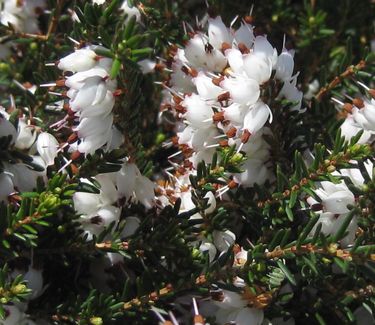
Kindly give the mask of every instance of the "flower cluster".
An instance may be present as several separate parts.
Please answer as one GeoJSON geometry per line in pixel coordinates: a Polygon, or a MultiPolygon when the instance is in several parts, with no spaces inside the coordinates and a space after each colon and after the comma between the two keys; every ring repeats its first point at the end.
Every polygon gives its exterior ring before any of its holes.
{"type": "Polygon", "coordinates": [[[244,173],[234,176],[236,182],[246,186],[251,186],[255,183],[262,184],[271,176],[265,164],[269,158],[267,145],[261,136],[270,131],[266,126],[267,121],[272,122],[272,112],[268,104],[277,98],[285,98],[292,103],[292,108],[297,110],[301,107],[302,93],[296,89],[297,74],[293,76],[294,63],[292,51],[287,51],[285,46],[279,56],[265,36],[254,36],[252,25],[244,21],[237,30],[225,26],[220,17],[208,19],[208,35],[198,32],[194,34],[183,49],[177,47],[173,53],[172,71],[168,85],[173,97],[172,105],[177,115],[182,121],[178,128],[178,143],[185,155],[186,160],[184,165],[194,169],[201,160],[209,161],[218,146],[236,146],[237,150],[246,153],[248,160],[243,166],[244,173]],[[271,83],[271,79],[278,83],[278,93],[272,98],[267,98],[265,90],[271,83]]]}
{"type": "MultiPolygon", "coordinates": [[[[335,101],[339,103],[343,110],[343,112],[346,116],[344,121],[341,127],[341,132],[344,137],[349,140],[353,137],[359,132],[363,130],[363,133],[358,142],[359,143],[369,143],[371,138],[375,131],[375,102],[374,98],[369,99],[365,97],[362,98],[358,97],[353,99],[351,103],[343,103],[335,99],[335,101]]],[[[373,98],[375,96],[375,92],[367,87],[366,89],[373,98]]]]}
{"type": "Polygon", "coordinates": [[[1,10],[0,13],[0,23],[6,26],[11,25],[16,31],[28,33],[39,33],[38,19],[37,21],[38,16],[42,13],[45,7],[45,0],[30,0],[26,1],[10,0],[2,0],[0,3],[1,10]]]}
{"type": "MultiPolygon", "coordinates": [[[[113,115],[112,111],[115,101],[115,93],[117,82],[109,78],[109,74],[112,64],[112,59],[99,56],[94,51],[100,46],[87,46],[87,47],[79,49],[63,58],[57,64],[58,68],[66,72],[68,71],[74,73],[58,83],[56,85],[64,85],[70,89],[65,93],[68,98],[68,116],[62,121],[61,125],[66,125],[70,119],[78,124],[74,126],[73,130],[78,137],[78,142],[74,142],[73,148],[76,147],[79,152],[86,154],[93,153],[98,149],[111,142],[112,136],[115,129],[113,126],[113,115]]],[[[72,142],[77,138],[73,135],[71,138],[72,142]]]]}
{"type": "MultiPolygon", "coordinates": [[[[125,162],[120,170],[115,173],[99,174],[94,178],[100,187],[100,194],[80,192],[76,192],[73,197],[75,210],[80,217],[79,220],[86,235],[88,240],[92,240],[94,235],[97,236],[113,223],[115,228],[120,220],[121,210],[122,205],[119,203],[124,199],[127,201],[140,202],[147,208],[151,208],[154,204],[154,183],[141,174],[137,166],[133,163],[125,162]]],[[[134,231],[139,223],[138,218],[127,217],[126,224],[122,235],[130,236],[134,231]]],[[[85,179],[81,179],[81,182],[90,182],[85,179]]]]}
{"type": "Polygon", "coordinates": [[[31,158],[33,163],[39,166],[44,172],[33,169],[28,165],[22,162],[16,160],[6,160],[2,162],[3,171],[0,174],[0,202],[8,202],[11,194],[18,192],[24,192],[31,191],[36,188],[36,183],[38,176],[45,177],[45,170],[49,165],[53,164],[59,149],[59,143],[50,133],[44,132],[37,132],[36,127],[30,124],[30,120],[23,115],[18,118],[18,124],[17,128],[9,121],[10,115],[6,112],[4,108],[0,108],[0,138],[7,138],[9,142],[9,146],[27,153],[31,158]]]}

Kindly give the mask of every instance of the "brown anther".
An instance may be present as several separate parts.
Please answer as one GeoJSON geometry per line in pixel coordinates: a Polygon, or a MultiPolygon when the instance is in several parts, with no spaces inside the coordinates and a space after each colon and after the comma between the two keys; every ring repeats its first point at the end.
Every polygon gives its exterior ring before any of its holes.
{"type": "Polygon", "coordinates": [[[118,96],[122,95],[124,92],[122,89],[118,89],[113,92],[113,96],[117,97],[118,96]]]}
{"type": "Polygon", "coordinates": [[[308,182],[307,178],[302,178],[300,182],[300,184],[301,186],[309,184],[308,183],[308,182]]]}
{"type": "Polygon", "coordinates": [[[220,86],[220,83],[225,79],[223,78],[225,77],[221,76],[217,78],[213,78],[212,81],[212,83],[217,86],[220,86]]]}
{"type": "Polygon", "coordinates": [[[198,76],[198,73],[196,69],[192,68],[190,68],[189,73],[191,76],[192,77],[194,78],[198,76]]]}
{"type": "Polygon", "coordinates": [[[120,249],[124,250],[128,250],[129,248],[129,243],[125,241],[123,242],[121,242],[121,244],[119,246],[120,249]]]}
{"type": "Polygon", "coordinates": [[[227,147],[228,145],[228,140],[221,140],[220,142],[219,140],[219,145],[222,147],[227,147]]]}
{"type": "Polygon", "coordinates": [[[243,132],[243,133],[241,137],[241,142],[243,143],[247,143],[251,135],[251,134],[246,128],[243,132]]]}
{"type": "Polygon", "coordinates": [[[232,180],[227,184],[230,189],[233,189],[237,187],[238,186],[238,182],[237,184],[234,180],[232,180]]]}
{"type": "Polygon", "coordinates": [[[90,222],[91,223],[97,225],[101,224],[103,220],[100,216],[93,216],[95,217],[91,217],[90,222]]]}
{"type": "Polygon", "coordinates": [[[77,133],[73,133],[68,137],[67,141],[69,144],[74,143],[78,138],[78,137],[77,133]]]}
{"type": "Polygon", "coordinates": [[[369,93],[372,97],[373,98],[375,99],[375,89],[369,89],[368,91],[369,93]]]}
{"type": "Polygon", "coordinates": [[[175,110],[178,112],[184,114],[182,113],[186,113],[186,108],[183,106],[179,104],[178,103],[175,107],[175,110]]]}
{"type": "Polygon", "coordinates": [[[197,277],[195,282],[198,286],[199,285],[206,283],[207,280],[206,279],[205,275],[201,275],[197,277]]]}
{"type": "Polygon", "coordinates": [[[238,130],[234,127],[231,127],[226,133],[226,134],[228,138],[232,138],[236,135],[237,131],[238,130]]]}
{"type": "Polygon", "coordinates": [[[233,250],[234,254],[239,254],[237,253],[241,252],[241,248],[240,245],[236,244],[233,246],[233,250]]]}
{"type": "Polygon", "coordinates": [[[246,54],[250,53],[250,51],[248,47],[243,43],[242,42],[238,44],[238,48],[242,54],[246,54]]]}
{"type": "Polygon", "coordinates": [[[158,72],[163,72],[166,66],[165,65],[161,63],[156,63],[158,64],[155,64],[154,70],[158,72]]]}
{"type": "Polygon", "coordinates": [[[173,136],[171,139],[171,140],[174,146],[175,144],[177,147],[178,143],[178,138],[179,140],[178,136],[173,136]]]}
{"type": "Polygon", "coordinates": [[[180,97],[176,95],[172,95],[172,96],[174,103],[179,104],[184,100],[180,97]]]}
{"type": "Polygon", "coordinates": [[[185,160],[183,164],[184,166],[184,168],[188,169],[192,169],[193,167],[193,163],[191,161],[187,160],[185,160]]]}
{"type": "Polygon", "coordinates": [[[224,293],[221,291],[217,291],[215,292],[211,292],[211,298],[216,301],[223,301],[225,297],[224,293]]]}
{"type": "Polygon", "coordinates": [[[358,98],[354,98],[352,102],[353,102],[353,106],[354,105],[360,109],[364,107],[364,101],[362,99],[358,98]]]}
{"type": "Polygon", "coordinates": [[[229,49],[233,47],[229,44],[230,43],[224,42],[222,44],[221,50],[224,52],[229,49]]]}
{"type": "Polygon", "coordinates": [[[56,81],[56,86],[59,87],[64,87],[65,85],[65,79],[60,79],[56,81]]]}
{"type": "Polygon", "coordinates": [[[286,190],[283,192],[283,196],[285,197],[288,197],[290,194],[290,190],[286,190]]]}
{"type": "Polygon", "coordinates": [[[181,70],[184,74],[189,75],[189,70],[187,66],[183,66],[182,65],[181,70]]]}
{"type": "Polygon", "coordinates": [[[76,151],[72,152],[70,158],[73,162],[74,161],[78,159],[81,155],[81,151],[80,153],[77,149],[76,151]]]}
{"type": "Polygon", "coordinates": [[[315,204],[314,203],[311,207],[311,210],[314,211],[321,211],[323,209],[323,205],[319,203],[315,204]]]}
{"type": "Polygon", "coordinates": [[[252,24],[254,20],[253,16],[249,15],[248,15],[244,17],[244,21],[248,24],[252,24]]]}
{"type": "Polygon", "coordinates": [[[157,292],[153,292],[149,294],[149,299],[153,301],[157,301],[158,299],[158,294],[157,292]]]}
{"type": "Polygon", "coordinates": [[[293,185],[295,186],[292,186],[291,190],[292,188],[292,191],[298,191],[299,190],[299,186],[297,185],[293,185]]]}
{"type": "Polygon", "coordinates": [[[346,102],[343,106],[343,110],[346,112],[350,113],[352,112],[353,104],[347,103],[346,102]]]}
{"type": "Polygon", "coordinates": [[[195,315],[194,318],[194,325],[201,325],[205,324],[205,322],[204,318],[200,315],[195,315]]]}
{"type": "Polygon", "coordinates": [[[212,118],[214,122],[220,122],[224,120],[224,112],[217,112],[213,114],[212,118]]]}
{"type": "Polygon", "coordinates": [[[228,91],[224,93],[219,95],[217,99],[220,103],[221,102],[228,100],[230,97],[230,92],[228,91]]]}

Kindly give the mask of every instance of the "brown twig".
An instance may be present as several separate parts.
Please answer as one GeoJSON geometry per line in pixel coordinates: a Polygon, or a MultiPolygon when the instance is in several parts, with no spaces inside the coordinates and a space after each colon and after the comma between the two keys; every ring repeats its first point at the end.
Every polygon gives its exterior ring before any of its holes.
{"type": "Polygon", "coordinates": [[[322,99],[327,93],[338,85],[345,79],[353,75],[356,71],[361,70],[366,66],[366,61],[362,60],[356,65],[352,65],[348,67],[345,71],[338,76],[335,77],[328,85],[321,88],[315,98],[319,101],[323,100],[322,99]]]}

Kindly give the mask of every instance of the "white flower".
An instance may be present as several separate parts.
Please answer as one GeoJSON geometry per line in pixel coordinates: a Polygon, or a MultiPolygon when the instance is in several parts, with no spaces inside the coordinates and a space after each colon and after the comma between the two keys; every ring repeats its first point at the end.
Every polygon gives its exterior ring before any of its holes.
{"type": "Polygon", "coordinates": [[[259,84],[256,80],[247,78],[240,76],[236,76],[238,77],[227,78],[222,81],[221,84],[222,87],[230,92],[230,96],[234,102],[245,105],[251,105],[255,103],[258,99],[260,94],[259,84]]]}
{"type": "Polygon", "coordinates": [[[294,52],[292,51],[287,51],[285,47],[284,46],[282,52],[278,57],[276,65],[276,72],[275,77],[281,80],[290,80],[292,76],[294,67],[294,58],[293,60],[294,52]]]}
{"type": "Polygon", "coordinates": [[[141,14],[138,8],[135,6],[130,7],[127,0],[124,0],[120,8],[126,15],[127,13],[127,20],[134,16],[136,17],[136,21],[140,21],[141,17],[141,14]]]}
{"type": "Polygon", "coordinates": [[[35,141],[37,135],[34,127],[26,123],[26,119],[23,117],[24,118],[19,118],[18,123],[18,134],[17,139],[15,145],[16,148],[21,150],[28,149],[32,146],[35,141]]]}
{"type": "Polygon", "coordinates": [[[224,91],[221,87],[214,85],[211,78],[207,76],[206,76],[204,72],[200,71],[198,74],[198,76],[193,79],[193,83],[194,83],[197,89],[197,91],[200,97],[205,100],[215,99],[224,91]]]}
{"type": "Polygon", "coordinates": [[[255,158],[248,158],[240,168],[245,171],[241,173],[235,174],[234,179],[236,182],[246,187],[254,186],[254,184],[263,185],[266,181],[266,180],[270,178],[268,169],[265,165],[263,160],[255,158]]]}
{"type": "Polygon", "coordinates": [[[205,46],[209,46],[202,35],[196,34],[188,43],[185,48],[184,54],[189,63],[194,67],[199,68],[205,68],[212,71],[216,72],[220,72],[226,67],[227,61],[225,57],[218,49],[214,48],[210,49],[206,51],[205,46]]]}
{"type": "Polygon", "coordinates": [[[215,17],[217,18],[209,18],[208,21],[208,32],[209,42],[213,47],[217,49],[221,49],[223,43],[231,44],[232,40],[232,38],[230,34],[228,29],[223,22],[220,16],[215,17]]]}
{"type": "Polygon", "coordinates": [[[363,133],[358,141],[359,144],[363,144],[368,142],[372,136],[372,132],[367,130],[365,130],[358,124],[356,122],[351,114],[348,114],[343,123],[340,127],[341,131],[341,135],[344,136],[347,141],[350,141],[352,137],[353,137],[357,134],[363,129],[363,133]]]}
{"type": "Polygon", "coordinates": [[[354,195],[347,187],[344,183],[336,184],[326,181],[321,182],[322,187],[314,191],[319,197],[322,201],[322,206],[323,204],[324,211],[330,212],[336,214],[340,214],[349,212],[348,205],[353,205],[355,201],[354,195]]]}
{"type": "Polygon", "coordinates": [[[43,278],[42,271],[36,269],[31,266],[30,266],[28,270],[23,277],[23,278],[27,283],[27,288],[32,290],[31,295],[27,298],[33,300],[34,299],[39,297],[43,292],[43,278]]]}
{"type": "MultiPolygon", "coordinates": [[[[260,130],[264,125],[270,116],[272,117],[270,109],[267,105],[260,101],[258,101],[249,111],[244,117],[243,128],[247,130],[252,134],[253,134],[260,130]]],[[[270,124],[271,122],[273,120],[270,120],[270,124]]]]}
{"type": "Polygon", "coordinates": [[[229,230],[223,231],[214,230],[212,234],[213,238],[213,242],[217,249],[221,252],[226,252],[229,248],[231,246],[234,244],[236,237],[234,233],[229,230]]]}
{"type": "Polygon", "coordinates": [[[49,133],[45,132],[41,132],[43,133],[40,133],[37,139],[37,150],[39,154],[42,158],[46,164],[47,166],[52,165],[54,164],[54,160],[56,157],[58,152],[59,146],[59,144],[55,137],[49,133]]]}
{"type": "Polygon", "coordinates": [[[10,143],[13,144],[14,144],[17,138],[17,131],[14,126],[13,124],[8,121],[9,116],[4,110],[0,108],[0,138],[3,137],[11,137],[11,139],[10,143]]]}
{"type": "Polygon", "coordinates": [[[213,112],[210,106],[198,95],[193,93],[192,95],[186,96],[182,104],[187,110],[184,116],[187,121],[195,128],[202,128],[209,127],[212,123],[211,117],[212,119],[213,112]]]}
{"type": "Polygon", "coordinates": [[[19,310],[16,306],[12,305],[6,305],[4,306],[5,312],[5,319],[1,321],[1,324],[4,325],[20,325],[21,323],[25,318],[25,314],[19,310]]]}
{"type": "Polygon", "coordinates": [[[216,321],[220,324],[226,324],[233,321],[236,325],[261,325],[263,321],[264,315],[263,311],[259,309],[247,307],[247,302],[240,294],[226,290],[222,290],[223,294],[223,300],[219,302],[215,301],[215,304],[220,308],[216,315],[216,321]]]}
{"type": "Polygon", "coordinates": [[[144,59],[137,62],[140,67],[143,74],[147,74],[153,72],[155,68],[156,64],[155,61],[153,61],[149,59],[144,59]]]}
{"type": "Polygon", "coordinates": [[[375,131],[375,102],[372,98],[371,102],[370,102],[366,100],[363,101],[363,107],[359,108],[355,106],[353,106],[352,113],[353,118],[355,122],[365,130],[371,131],[375,131]]]}
{"type": "Polygon", "coordinates": [[[119,172],[117,172],[116,177],[116,183],[118,190],[120,198],[125,197],[134,201],[142,203],[148,209],[152,207],[154,203],[155,193],[154,195],[155,184],[146,177],[141,174],[138,168],[135,164],[125,162],[119,172]]]}
{"type": "Polygon", "coordinates": [[[6,204],[8,200],[8,196],[13,192],[14,192],[14,186],[12,180],[12,178],[7,174],[3,172],[4,173],[0,173],[0,202],[6,202],[6,204]]]}
{"type": "Polygon", "coordinates": [[[67,71],[76,72],[88,70],[92,68],[96,65],[97,59],[97,55],[92,49],[88,48],[83,48],[77,50],[61,59],[58,63],[57,67],[62,70],[67,71]]]}

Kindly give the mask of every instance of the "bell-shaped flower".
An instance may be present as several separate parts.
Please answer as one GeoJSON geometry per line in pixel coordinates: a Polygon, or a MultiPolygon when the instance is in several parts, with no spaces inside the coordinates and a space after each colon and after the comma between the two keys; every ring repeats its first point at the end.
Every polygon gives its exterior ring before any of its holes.
{"type": "Polygon", "coordinates": [[[81,224],[85,234],[87,234],[87,240],[92,240],[93,236],[97,236],[109,226],[113,222],[118,222],[120,215],[121,210],[115,206],[109,205],[103,207],[91,215],[81,215],[79,221],[81,224]]]}
{"type": "Polygon", "coordinates": [[[213,112],[210,106],[198,95],[193,93],[189,96],[186,96],[181,104],[186,108],[186,112],[184,117],[193,127],[198,128],[207,128],[212,124],[212,120],[213,112]]]}
{"type": "Polygon", "coordinates": [[[43,292],[43,285],[44,281],[43,279],[42,270],[35,269],[34,267],[30,266],[29,265],[28,271],[24,274],[23,278],[27,283],[27,287],[32,290],[31,295],[27,298],[30,299],[35,299],[39,297],[43,292]]]}
{"type": "Polygon", "coordinates": [[[228,59],[228,63],[233,73],[238,74],[240,74],[239,75],[244,73],[244,56],[238,49],[232,48],[225,51],[226,58],[228,59]]]}
{"type": "Polygon", "coordinates": [[[225,252],[234,244],[236,237],[234,233],[229,230],[222,231],[214,230],[212,234],[213,240],[213,242],[216,248],[221,252],[225,252]]]}
{"type": "Polygon", "coordinates": [[[0,172],[0,202],[8,202],[8,197],[11,193],[15,191],[14,188],[13,182],[11,176],[6,173],[2,172],[1,174],[0,172]]]}
{"type": "Polygon", "coordinates": [[[214,72],[221,72],[225,68],[227,64],[227,60],[223,54],[218,49],[214,48],[205,49],[207,42],[205,40],[203,35],[197,34],[190,40],[186,46],[184,54],[187,60],[188,65],[197,68],[204,68],[214,72]]]}
{"type": "Polygon", "coordinates": [[[340,127],[341,133],[341,135],[345,137],[345,140],[350,141],[352,137],[354,137],[359,132],[363,130],[363,133],[358,141],[359,144],[363,144],[367,143],[370,139],[372,135],[372,131],[365,130],[354,120],[353,115],[349,114],[348,114],[343,123],[340,127]]]}
{"type": "Polygon", "coordinates": [[[109,74],[107,70],[101,67],[96,66],[92,68],[91,69],[78,72],[66,78],[65,82],[65,86],[78,90],[82,88],[87,80],[93,77],[97,77],[103,79],[108,78],[109,74]]]}
{"type": "Polygon", "coordinates": [[[245,187],[250,187],[256,184],[260,185],[264,184],[269,177],[270,177],[269,173],[270,173],[265,165],[264,161],[259,159],[253,158],[249,158],[251,159],[247,159],[241,167],[244,171],[241,173],[235,174],[234,179],[235,181],[245,187]]]}
{"type": "Polygon", "coordinates": [[[277,60],[277,50],[274,48],[272,46],[268,41],[266,36],[257,36],[255,39],[254,44],[253,53],[264,57],[270,59],[273,68],[276,64],[277,60]]]}
{"type": "Polygon", "coordinates": [[[130,19],[130,18],[134,16],[136,17],[136,21],[139,22],[141,18],[141,14],[138,8],[134,5],[131,8],[129,5],[128,0],[124,0],[122,3],[121,7],[120,5],[120,10],[121,10],[127,15],[126,20],[126,21],[130,19]]]}
{"type": "Polygon", "coordinates": [[[278,57],[276,65],[276,70],[275,77],[283,81],[286,80],[290,80],[292,76],[294,67],[294,58],[293,60],[294,52],[292,51],[287,51],[285,47],[284,47],[281,54],[278,57]]]}
{"type": "Polygon", "coordinates": [[[59,144],[55,137],[49,133],[45,132],[41,132],[43,133],[40,133],[37,139],[37,150],[39,154],[42,158],[46,164],[47,166],[52,165],[54,164],[54,160],[56,157],[58,152],[59,146],[59,144]]]}
{"type": "Polygon", "coordinates": [[[241,294],[227,290],[222,290],[223,297],[221,301],[215,301],[215,305],[219,307],[219,309],[216,314],[216,321],[220,324],[225,324],[233,322],[237,325],[245,325],[249,324],[256,325],[261,325],[263,321],[264,315],[263,311],[259,309],[247,307],[248,303],[247,301],[241,294]]]}
{"type": "Polygon", "coordinates": [[[252,47],[255,40],[253,29],[252,25],[245,23],[241,23],[241,24],[240,28],[236,30],[234,34],[234,38],[237,44],[237,45],[241,43],[243,44],[249,49],[252,47]]]}
{"type": "Polygon", "coordinates": [[[297,79],[297,75],[296,75],[290,80],[289,81],[285,80],[282,88],[278,96],[281,98],[285,98],[290,101],[297,103],[290,109],[294,110],[297,110],[301,108],[301,104],[303,96],[303,93],[297,89],[296,85],[297,79]]]}
{"type": "Polygon", "coordinates": [[[96,77],[91,77],[87,79],[82,87],[78,91],[74,99],[70,100],[70,105],[74,110],[78,109],[83,108],[90,105],[95,105],[101,102],[105,97],[108,89],[105,82],[99,77],[95,76],[96,77]]]}
{"type": "Polygon", "coordinates": [[[22,312],[20,310],[17,306],[13,305],[4,305],[3,307],[5,311],[5,318],[6,319],[2,320],[2,325],[20,325],[26,319],[26,315],[22,312]]]}
{"type": "Polygon", "coordinates": [[[88,70],[92,68],[96,65],[97,59],[97,54],[91,49],[87,48],[83,48],[77,50],[61,59],[58,63],[57,67],[62,70],[66,71],[77,72],[88,70]]]}
{"type": "Polygon", "coordinates": [[[18,123],[18,134],[17,139],[15,143],[15,147],[18,149],[23,150],[28,149],[32,146],[36,139],[36,132],[34,127],[27,124],[25,118],[19,118],[18,123]]]}
{"type": "Polygon", "coordinates": [[[244,117],[243,128],[247,130],[252,134],[253,134],[260,130],[264,125],[270,116],[270,124],[272,121],[272,114],[269,107],[264,103],[261,101],[256,102],[253,106],[244,117]]]}
{"type": "Polygon", "coordinates": [[[13,186],[20,192],[26,192],[34,190],[36,187],[37,173],[29,168],[28,166],[22,163],[8,164],[4,164],[8,173],[12,177],[13,186]]]}
{"type": "Polygon", "coordinates": [[[212,78],[209,77],[204,73],[200,71],[198,74],[198,76],[193,79],[193,83],[195,84],[197,91],[200,97],[205,100],[209,100],[216,99],[220,94],[224,92],[224,91],[221,87],[217,86],[212,82],[212,78]]]}
{"type": "Polygon", "coordinates": [[[245,71],[248,78],[256,80],[260,84],[262,84],[270,79],[272,71],[272,61],[269,57],[262,55],[256,54],[256,52],[253,52],[246,55],[243,60],[244,64],[243,66],[245,71]]]}
{"type": "Polygon", "coordinates": [[[334,214],[340,214],[349,212],[348,205],[353,205],[355,201],[355,198],[353,194],[347,187],[344,182],[336,184],[326,181],[321,182],[322,187],[314,191],[319,197],[322,201],[322,206],[323,204],[324,211],[333,213],[334,214]]]}
{"type": "Polygon", "coordinates": [[[355,106],[353,106],[352,113],[352,115],[356,123],[361,126],[364,130],[373,131],[375,131],[375,102],[373,99],[371,103],[366,100],[365,102],[364,100],[364,105],[362,108],[358,108],[355,106]]]}
{"type": "Polygon", "coordinates": [[[240,76],[235,76],[237,77],[226,78],[221,82],[221,86],[229,92],[231,97],[234,102],[245,105],[251,105],[255,103],[258,99],[260,94],[259,84],[256,80],[247,78],[240,76]]]}
{"type": "Polygon", "coordinates": [[[130,216],[125,219],[125,226],[122,231],[121,234],[121,238],[127,238],[133,235],[137,230],[138,229],[141,222],[140,219],[136,217],[130,216]]]}
{"type": "Polygon", "coordinates": [[[110,114],[104,117],[102,116],[86,117],[81,120],[78,126],[73,130],[77,132],[77,133],[80,138],[85,138],[89,136],[95,135],[99,137],[100,135],[105,134],[106,134],[107,131],[111,129],[113,122],[113,116],[114,115],[110,114]]]}
{"type": "Polygon", "coordinates": [[[216,18],[209,18],[208,21],[208,32],[209,42],[213,47],[217,49],[221,49],[223,43],[231,44],[232,40],[232,38],[230,34],[228,29],[223,22],[221,17],[217,16],[216,18]]]}
{"type": "Polygon", "coordinates": [[[223,108],[224,114],[224,118],[229,121],[234,125],[238,126],[242,126],[244,122],[244,119],[246,114],[249,110],[247,106],[236,103],[233,103],[228,106],[223,108]]]}
{"type": "Polygon", "coordinates": [[[8,121],[7,116],[7,115],[4,111],[0,110],[0,138],[3,137],[11,137],[11,144],[14,144],[17,138],[17,131],[12,123],[8,121]]]}
{"type": "Polygon", "coordinates": [[[120,198],[125,197],[134,201],[142,203],[147,209],[151,208],[153,205],[155,197],[154,191],[155,187],[154,183],[146,177],[141,174],[138,168],[135,164],[131,163],[124,163],[121,169],[116,175],[116,183],[118,190],[120,198]]]}

